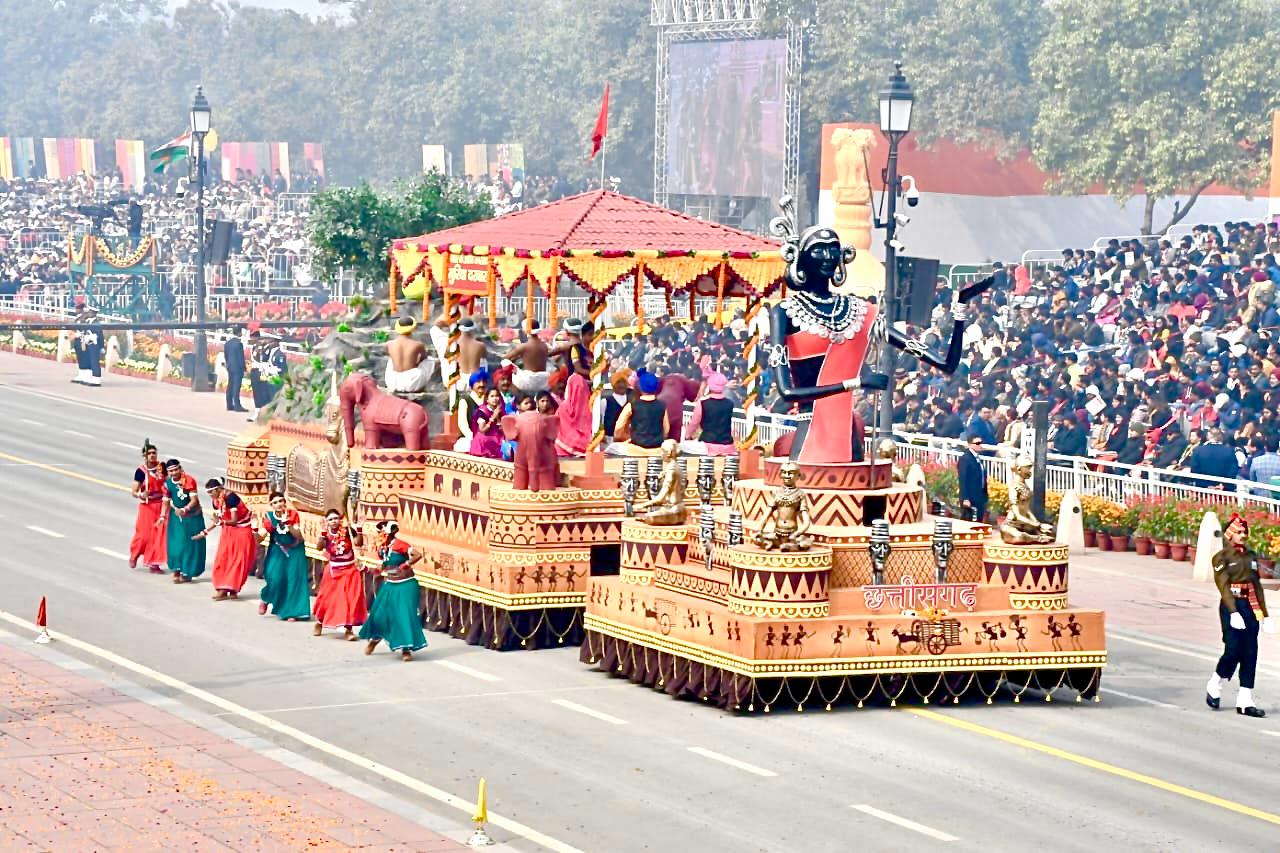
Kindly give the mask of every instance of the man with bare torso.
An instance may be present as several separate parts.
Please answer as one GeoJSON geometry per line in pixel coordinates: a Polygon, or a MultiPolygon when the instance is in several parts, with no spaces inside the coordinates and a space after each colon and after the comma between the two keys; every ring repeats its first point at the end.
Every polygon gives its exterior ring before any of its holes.
{"type": "Polygon", "coordinates": [[[464,317],[458,321],[457,328],[460,333],[456,365],[450,365],[446,357],[449,334],[449,319],[443,312],[431,330],[431,338],[441,361],[442,369],[442,380],[447,383],[456,370],[465,378],[487,366],[488,346],[481,336],[478,324],[473,317],[464,317]]]}
{"type": "Polygon", "coordinates": [[[394,327],[397,336],[387,343],[388,360],[383,381],[390,393],[416,393],[425,390],[432,368],[425,345],[411,336],[417,324],[413,318],[405,316],[398,319],[394,327]]]}
{"type": "Polygon", "coordinates": [[[518,364],[518,368],[512,376],[512,384],[520,391],[527,395],[532,395],[548,389],[549,373],[547,366],[550,351],[547,345],[538,334],[539,325],[536,320],[531,323],[531,331],[527,339],[507,352],[504,358],[504,363],[518,364]]]}

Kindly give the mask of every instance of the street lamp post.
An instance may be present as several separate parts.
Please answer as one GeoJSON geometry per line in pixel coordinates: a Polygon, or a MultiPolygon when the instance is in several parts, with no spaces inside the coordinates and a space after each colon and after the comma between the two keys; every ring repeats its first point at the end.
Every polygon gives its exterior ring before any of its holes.
{"type": "MultiPolygon", "coordinates": [[[[886,325],[893,323],[899,297],[898,288],[896,231],[898,226],[896,215],[900,181],[898,173],[898,145],[909,132],[914,98],[911,88],[901,70],[901,62],[895,62],[895,70],[890,76],[887,87],[879,93],[880,129],[889,141],[889,150],[885,178],[885,192],[887,196],[887,219],[876,224],[885,230],[885,284],[880,306],[886,325]]],[[[880,357],[880,371],[889,377],[888,387],[880,394],[879,411],[879,436],[891,436],[893,427],[893,406],[896,350],[886,342],[882,346],[880,357]]]]}
{"type": "MultiPolygon", "coordinates": [[[[196,282],[196,321],[200,324],[206,323],[205,229],[204,186],[205,182],[204,141],[211,125],[211,109],[201,86],[197,86],[190,112],[190,128],[195,148],[194,166],[196,171],[197,189],[196,221],[197,227],[196,282]]],[[[196,328],[194,339],[194,371],[192,386],[194,392],[207,392],[212,390],[209,380],[208,346],[206,333],[202,325],[196,328]]]]}

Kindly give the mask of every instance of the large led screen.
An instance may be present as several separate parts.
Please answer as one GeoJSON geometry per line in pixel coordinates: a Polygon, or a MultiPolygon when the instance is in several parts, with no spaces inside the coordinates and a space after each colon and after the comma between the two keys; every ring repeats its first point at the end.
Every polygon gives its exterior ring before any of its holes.
{"type": "Polygon", "coordinates": [[[782,194],[784,149],[784,104],[786,41],[766,40],[676,42],[669,47],[669,105],[666,174],[669,194],[769,197],[774,199],[782,194]]]}

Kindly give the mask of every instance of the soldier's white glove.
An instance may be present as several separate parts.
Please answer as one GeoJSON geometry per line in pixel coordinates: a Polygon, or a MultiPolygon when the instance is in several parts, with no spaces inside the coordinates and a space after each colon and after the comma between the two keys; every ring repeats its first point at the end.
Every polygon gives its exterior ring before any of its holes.
{"type": "Polygon", "coordinates": [[[1262,619],[1261,626],[1262,631],[1269,634],[1275,634],[1276,629],[1274,624],[1269,617],[1262,619]]]}
{"type": "Polygon", "coordinates": [[[1238,630],[1245,630],[1246,626],[1242,615],[1238,612],[1234,612],[1230,614],[1229,623],[1231,628],[1238,630]]]}

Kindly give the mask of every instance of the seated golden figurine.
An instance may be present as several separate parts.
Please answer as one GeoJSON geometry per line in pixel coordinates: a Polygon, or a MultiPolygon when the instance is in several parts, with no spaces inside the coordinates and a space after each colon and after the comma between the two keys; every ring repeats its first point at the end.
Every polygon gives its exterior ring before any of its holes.
{"type": "Polygon", "coordinates": [[[757,546],[765,550],[796,551],[806,551],[813,545],[813,538],[807,534],[811,524],[804,492],[796,486],[799,476],[799,466],[793,461],[786,461],[780,468],[780,478],[783,485],[774,493],[773,502],[762,524],[761,530],[752,540],[757,546]],[[772,530],[768,529],[772,520],[772,530]]]}
{"type": "Polygon", "coordinates": [[[644,523],[657,526],[674,526],[686,523],[687,513],[685,505],[686,477],[684,466],[680,464],[678,443],[670,438],[661,444],[662,461],[661,485],[656,495],[650,500],[638,506],[637,510],[648,510],[640,517],[644,523]]]}
{"type": "Polygon", "coordinates": [[[877,443],[874,456],[874,461],[877,465],[886,463],[890,465],[892,473],[892,483],[905,483],[905,472],[896,462],[896,442],[890,438],[885,438],[877,443]]]}
{"type": "Polygon", "coordinates": [[[1008,544],[1048,544],[1053,542],[1055,537],[1054,527],[1039,520],[1032,511],[1031,461],[1024,456],[1010,465],[1009,496],[1009,509],[1005,520],[999,529],[1002,540],[1008,544]]]}

